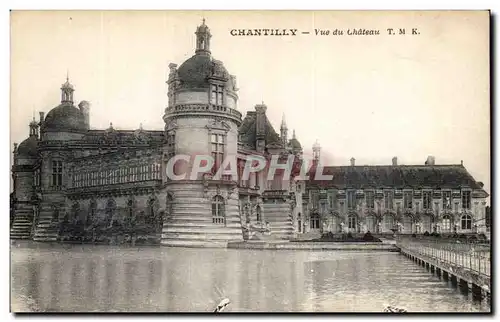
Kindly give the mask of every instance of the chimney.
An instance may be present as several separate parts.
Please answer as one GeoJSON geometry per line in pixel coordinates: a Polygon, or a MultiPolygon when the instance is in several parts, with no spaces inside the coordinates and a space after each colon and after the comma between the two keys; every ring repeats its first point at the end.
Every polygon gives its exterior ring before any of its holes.
{"type": "Polygon", "coordinates": [[[351,166],[355,166],[355,158],[351,158],[350,161],[351,166]]]}
{"type": "Polygon", "coordinates": [[[78,105],[80,109],[84,116],[84,121],[87,128],[88,129],[90,128],[89,119],[90,102],[83,100],[78,105]]]}
{"type": "Polygon", "coordinates": [[[392,164],[393,166],[397,166],[398,165],[397,162],[397,157],[393,157],[392,160],[392,164]]]}
{"type": "Polygon", "coordinates": [[[40,121],[39,122],[40,126],[44,121],[44,112],[39,112],[40,121]]]}
{"type": "Polygon", "coordinates": [[[435,157],[433,156],[428,156],[427,161],[426,159],[425,165],[434,166],[435,164],[435,157]]]}

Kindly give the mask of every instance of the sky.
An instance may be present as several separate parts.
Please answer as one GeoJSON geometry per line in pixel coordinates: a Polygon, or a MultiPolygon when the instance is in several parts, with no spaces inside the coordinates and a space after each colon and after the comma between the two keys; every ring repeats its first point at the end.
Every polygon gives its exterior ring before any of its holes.
{"type": "Polygon", "coordinates": [[[108,128],[111,121],[116,129],[138,129],[141,122],[145,129],[163,130],[164,124],[162,118],[167,102],[168,63],[180,64],[194,54],[196,28],[204,17],[212,33],[211,48],[213,57],[222,61],[230,73],[236,75],[239,92],[238,109],[244,113],[263,101],[268,106],[267,115],[278,132],[283,113],[291,133],[295,129],[297,137],[308,154],[316,139],[320,144],[325,165],[347,165],[352,157],[361,165],[390,164],[392,157],[397,156],[399,164],[423,164],[429,155],[435,156],[437,164],[463,164],[476,179],[485,183],[485,191],[490,192],[489,12],[424,12],[246,11],[26,11],[20,12],[12,11],[11,16],[11,149],[14,142],[19,143],[29,135],[28,122],[41,111],[47,113],[60,103],[60,88],[68,72],[71,83],[75,86],[75,104],[84,99],[91,103],[90,127],[100,129],[108,128]],[[257,28],[292,29],[311,32],[294,37],[230,36],[231,29],[253,29],[257,28]],[[315,36],[315,29],[342,30],[361,28],[381,31],[377,36],[315,36]],[[405,35],[388,35],[386,28],[405,28],[405,35]],[[411,35],[411,28],[418,28],[419,35],[411,35]]]}

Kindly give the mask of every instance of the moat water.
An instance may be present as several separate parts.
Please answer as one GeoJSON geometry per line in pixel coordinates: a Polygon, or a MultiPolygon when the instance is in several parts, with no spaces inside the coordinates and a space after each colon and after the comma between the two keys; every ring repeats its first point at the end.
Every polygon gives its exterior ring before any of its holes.
{"type": "Polygon", "coordinates": [[[224,296],[232,301],[225,311],[230,312],[382,312],[385,306],[390,305],[404,308],[411,312],[490,312],[490,304],[486,301],[473,300],[471,294],[465,294],[455,287],[398,253],[327,251],[281,251],[152,247],[134,247],[46,244],[26,242],[16,242],[11,245],[11,312],[37,311],[71,312],[211,312],[224,296]]]}

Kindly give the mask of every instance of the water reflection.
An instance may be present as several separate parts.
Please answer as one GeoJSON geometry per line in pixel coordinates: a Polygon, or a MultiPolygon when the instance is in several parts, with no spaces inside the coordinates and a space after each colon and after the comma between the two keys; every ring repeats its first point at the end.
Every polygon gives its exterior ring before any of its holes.
{"type": "Polygon", "coordinates": [[[226,310],[243,312],[298,312],[302,311],[345,312],[382,312],[385,305],[393,305],[413,311],[453,312],[460,311],[490,311],[489,305],[485,302],[472,301],[471,294],[463,295],[457,288],[433,275],[403,256],[393,253],[278,251],[263,251],[175,248],[121,248],[109,246],[77,246],[24,243],[11,247],[12,283],[12,307],[13,311],[140,312],[161,312],[174,311],[211,312],[223,295],[232,301],[226,310]]]}

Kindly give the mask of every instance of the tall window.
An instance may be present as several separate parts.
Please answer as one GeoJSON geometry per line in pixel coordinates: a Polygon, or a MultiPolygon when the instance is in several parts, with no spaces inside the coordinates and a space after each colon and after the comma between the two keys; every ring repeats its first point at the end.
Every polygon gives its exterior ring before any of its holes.
{"type": "Polygon", "coordinates": [[[432,192],[430,191],[424,191],[423,194],[423,209],[426,210],[431,210],[432,208],[432,192]]]}
{"type": "Polygon", "coordinates": [[[356,198],[355,191],[351,190],[352,191],[347,191],[347,199],[348,209],[354,209],[356,205],[356,198]]]}
{"type": "Polygon", "coordinates": [[[213,223],[216,224],[220,225],[224,225],[226,224],[225,211],[224,200],[220,195],[219,197],[218,195],[213,198],[212,203],[212,215],[213,223]]]}
{"type": "Polygon", "coordinates": [[[167,143],[168,153],[173,154],[175,153],[175,132],[173,131],[169,131],[167,135],[167,143]]]}
{"type": "Polygon", "coordinates": [[[315,213],[311,215],[310,222],[310,228],[313,229],[319,229],[320,227],[320,219],[319,214],[315,213]]]}
{"type": "Polygon", "coordinates": [[[471,192],[469,191],[463,191],[462,194],[462,208],[465,209],[471,209],[471,192]]]}
{"type": "Polygon", "coordinates": [[[411,191],[405,191],[403,195],[404,208],[407,209],[411,209],[413,206],[413,192],[411,191]]]}
{"type": "Polygon", "coordinates": [[[374,192],[372,191],[366,191],[365,193],[366,203],[366,207],[369,209],[374,209],[374,192]]]}
{"type": "Polygon", "coordinates": [[[391,191],[385,191],[384,193],[385,209],[393,209],[393,192],[391,191]]]}
{"type": "Polygon", "coordinates": [[[212,158],[214,159],[214,163],[213,170],[214,173],[219,170],[219,168],[222,163],[224,157],[225,143],[225,135],[221,134],[211,134],[211,144],[212,158]]]}
{"type": "Polygon", "coordinates": [[[313,190],[312,192],[311,190],[311,194],[312,204],[314,209],[318,209],[319,207],[319,192],[317,190],[313,190]]]}
{"type": "Polygon", "coordinates": [[[351,229],[356,229],[356,217],[353,215],[349,215],[348,218],[348,228],[351,229]]]}
{"type": "Polygon", "coordinates": [[[461,229],[472,229],[472,220],[471,216],[467,215],[465,215],[461,217],[461,229]]]}
{"type": "Polygon", "coordinates": [[[443,209],[447,210],[451,210],[452,208],[452,198],[451,191],[443,191],[442,195],[443,201],[443,209]]]}
{"type": "Polygon", "coordinates": [[[211,104],[218,105],[223,105],[223,86],[219,85],[212,85],[211,88],[211,104]]]}
{"type": "Polygon", "coordinates": [[[62,185],[62,161],[57,160],[53,160],[55,161],[52,161],[52,179],[51,186],[56,188],[60,188],[62,185]]]}
{"type": "Polygon", "coordinates": [[[444,231],[448,231],[451,230],[451,217],[448,215],[444,215],[442,221],[442,228],[444,231]]]}

